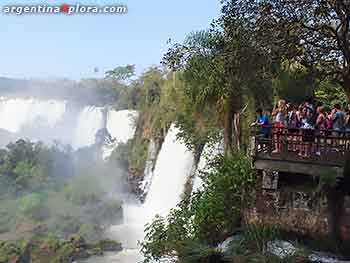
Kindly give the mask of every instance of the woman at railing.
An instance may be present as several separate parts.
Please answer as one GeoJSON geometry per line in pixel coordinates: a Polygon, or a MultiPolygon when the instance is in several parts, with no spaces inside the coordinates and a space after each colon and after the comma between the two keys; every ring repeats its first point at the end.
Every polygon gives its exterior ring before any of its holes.
{"type": "Polygon", "coordinates": [[[302,140],[304,143],[302,146],[298,155],[301,157],[305,157],[306,158],[310,157],[312,146],[312,144],[311,144],[314,140],[314,127],[312,123],[312,117],[310,111],[305,107],[304,107],[301,114],[301,120],[300,118],[302,133],[302,140]]]}
{"type": "Polygon", "coordinates": [[[316,146],[317,146],[315,150],[317,155],[319,156],[321,154],[321,150],[319,146],[319,144],[323,143],[323,138],[326,134],[327,126],[327,119],[324,108],[325,107],[321,106],[317,108],[317,117],[315,125],[316,144],[316,146]]]}
{"type": "Polygon", "coordinates": [[[272,113],[273,123],[274,128],[273,131],[275,137],[274,139],[276,143],[275,144],[275,148],[274,153],[279,153],[282,151],[282,147],[281,140],[283,131],[283,127],[287,127],[285,126],[287,119],[287,105],[285,100],[279,100],[277,106],[273,111],[272,113]]]}
{"type": "Polygon", "coordinates": [[[297,142],[298,142],[300,137],[298,136],[299,132],[300,124],[300,112],[297,111],[297,107],[295,105],[291,105],[290,108],[290,110],[288,114],[288,132],[290,135],[287,140],[291,140],[293,142],[291,146],[291,151],[296,152],[300,150],[297,147],[297,142]]]}

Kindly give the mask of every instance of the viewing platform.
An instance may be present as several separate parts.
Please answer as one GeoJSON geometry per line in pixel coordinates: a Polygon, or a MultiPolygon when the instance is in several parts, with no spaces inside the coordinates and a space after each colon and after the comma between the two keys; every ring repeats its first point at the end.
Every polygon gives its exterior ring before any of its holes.
{"type": "Polygon", "coordinates": [[[258,170],[277,172],[282,172],[315,176],[323,174],[333,174],[338,177],[342,177],[349,161],[350,143],[350,132],[342,132],[331,130],[322,131],[301,129],[291,129],[280,127],[264,126],[264,127],[254,127],[252,131],[251,142],[251,155],[254,167],[258,170]],[[265,134],[262,133],[262,128],[265,128],[265,134]],[[301,153],[306,152],[308,153],[305,155],[301,153]],[[270,131],[267,136],[266,131],[270,131]]]}

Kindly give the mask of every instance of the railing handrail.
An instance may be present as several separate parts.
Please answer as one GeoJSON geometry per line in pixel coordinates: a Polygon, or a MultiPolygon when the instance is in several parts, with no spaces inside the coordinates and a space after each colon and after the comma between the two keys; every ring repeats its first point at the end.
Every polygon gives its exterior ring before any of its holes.
{"type": "Polygon", "coordinates": [[[319,129],[312,127],[314,128],[293,128],[286,126],[280,126],[280,127],[272,125],[256,125],[252,126],[253,131],[254,130],[264,128],[276,129],[291,130],[297,130],[301,131],[306,130],[323,131],[335,132],[340,133],[346,134],[350,134],[350,131],[345,130],[327,129],[319,129]]]}
{"type": "Polygon", "coordinates": [[[350,131],[343,130],[325,129],[320,130],[318,129],[293,128],[284,126],[283,127],[279,127],[272,125],[258,125],[252,127],[252,146],[251,153],[254,161],[259,159],[264,160],[269,159],[274,160],[308,163],[335,166],[344,166],[345,158],[346,153],[350,152],[350,131]],[[308,148],[308,159],[302,159],[298,158],[298,150],[304,148],[304,153],[307,146],[308,148]],[[269,133],[265,132],[268,127],[269,133]],[[277,152],[273,151],[277,149],[279,150],[277,152]],[[265,127],[265,131],[261,130],[265,127]],[[306,132],[311,130],[312,132],[306,132]]]}

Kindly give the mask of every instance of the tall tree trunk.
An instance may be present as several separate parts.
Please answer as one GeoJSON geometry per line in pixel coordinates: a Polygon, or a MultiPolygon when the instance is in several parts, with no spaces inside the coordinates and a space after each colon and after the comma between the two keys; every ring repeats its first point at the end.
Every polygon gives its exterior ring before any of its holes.
{"type": "Polygon", "coordinates": [[[225,154],[229,154],[233,153],[233,142],[232,138],[233,130],[233,121],[234,109],[233,100],[232,96],[230,96],[227,101],[224,118],[224,146],[225,154]]]}
{"type": "Polygon", "coordinates": [[[233,120],[234,126],[234,137],[235,143],[234,148],[236,151],[240,151],[241,149],[241,121],[240,119],[241,117],[239,112],[237,113],[238,112],[234,113],[234,122],[233,120]]]}

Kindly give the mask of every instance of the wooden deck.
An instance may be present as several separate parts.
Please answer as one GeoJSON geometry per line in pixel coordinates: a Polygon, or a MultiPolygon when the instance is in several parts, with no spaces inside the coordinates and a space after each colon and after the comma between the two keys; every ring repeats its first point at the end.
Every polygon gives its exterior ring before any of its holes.
{"type": "Polygon", "coordinates": [[[252,132],[251,141],[251,153],[254,167],[259,170],[265,170],[276,171],[317,176],[323,173],[331,173],[337,176],[343,176],[344,172],[344,167],[349,163],[348,158],[350,150],[350,133],[333,131],[314,131],[301,129],[293,130],[292,131],[285,128],[264,127],[270,129],[270,136],[261,135],[261,128],[254,128],[252,132]],[[299,156],[303,150],[307,150],[307,156],[299,156]]]}

